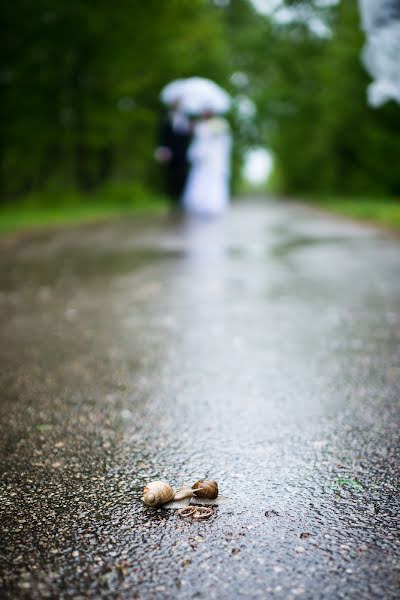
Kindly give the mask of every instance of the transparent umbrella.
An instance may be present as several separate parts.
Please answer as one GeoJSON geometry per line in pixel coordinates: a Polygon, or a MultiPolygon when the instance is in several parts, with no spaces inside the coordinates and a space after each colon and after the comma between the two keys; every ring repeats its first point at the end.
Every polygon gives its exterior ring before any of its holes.
{"type": "Polygon", "coordinates": [[[169,105],[173,104],[177,102],[181,99],[182,91],[186,81],[185,79],[179,79],[173,81],[169,83],[161,90],[160,97],[161,100],[164,104],[169,105]]]}
{"type": "Polygon", "coordinates": [[[199,77],[193,77],[185,80],[184,84],[180,90],[180,94],[181,106],[184,111],[193,114],[200,114],[207,111],[211,111],[220,114],[227,112],[231,105],[231,99],[228,93],[221,87],[211,80],[199,77]]]}

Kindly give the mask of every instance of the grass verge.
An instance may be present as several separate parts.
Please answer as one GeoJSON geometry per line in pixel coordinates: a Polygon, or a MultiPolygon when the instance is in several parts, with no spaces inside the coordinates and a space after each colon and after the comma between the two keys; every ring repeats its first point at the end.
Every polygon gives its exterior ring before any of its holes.
{"type": "Polygon", "coordinates": [[[320,207],[351,218],[364,221],[393,229],[400,232],[400,199],[392,198],[361,198],[332,197],[328,196],[326,197],[307,197],[306,201],[320,207]]]}
{"type": "Polygon", "coordinates": [[[90,194],[81,194],[75,191],[60,191],[60,189],[33,194],[10,201],[3,202],[0,206],[0,235],[10,234],[18,231],[33,230],[75,223],[93,221],[126,215],[147,214],[161,214],[167,212],[168,206],[165,197],[155,195],[145,191],[141,186],[124,184],[108,186],[90,194]]]}

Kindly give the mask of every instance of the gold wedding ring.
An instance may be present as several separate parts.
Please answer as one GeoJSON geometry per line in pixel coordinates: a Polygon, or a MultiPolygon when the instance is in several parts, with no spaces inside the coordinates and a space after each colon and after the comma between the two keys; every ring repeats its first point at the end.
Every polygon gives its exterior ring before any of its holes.
{"type": "Polygon", "coordinates": [[[196,509],[197,508],[188,506],[179,510],[178,511],[179,516],[183,518],[187,518],[188,517],[193,516],[196,511],[196,509]]]}
{"type": "Polygon", "coordinates": [[[186,518],[191,517],[195,520],[204,520],[209,518],[213,513],[213,509],[209,507],[195,507],[189,506],[178,510],[179,517],[186,518]]]}

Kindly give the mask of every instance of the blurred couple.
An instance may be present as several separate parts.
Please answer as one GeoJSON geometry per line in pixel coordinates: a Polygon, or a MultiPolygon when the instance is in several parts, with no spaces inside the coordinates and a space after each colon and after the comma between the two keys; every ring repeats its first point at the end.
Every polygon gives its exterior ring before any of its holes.
{"type": "Polygon", "coordinates": [[[170,106],[167,114],[160,127],[159,144],[155,153],[156,159],[165,165],[167,191],[173,211],[182,209],[187,214],[208,217],[216,216],[223,213],[229,202],[229,191],[231,136],[228,121],[210,110],[205,110],[195,117],[190,118],[181,108],[179,100],[175,100],[170,106]]]}

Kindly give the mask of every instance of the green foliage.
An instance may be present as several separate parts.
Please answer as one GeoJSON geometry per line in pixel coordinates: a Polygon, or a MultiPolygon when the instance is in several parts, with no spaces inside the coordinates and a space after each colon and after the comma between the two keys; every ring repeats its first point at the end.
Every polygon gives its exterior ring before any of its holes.
{"type": "Polygon", "coordinates": [[[143,181],[152,179],[152,154],[159,110],[158,99],[159,89],[169,80],[179,76],[203,73],[217,78],[225,72],[226,46],[217,9],[200,0],[145,0],[118,0],[114,2],[81,0],[43,0],[33,3],[22,0],[16,0],[5,5],[2,33],[4,53],[1,87],[2,151],[0,183],[2,196],[6,196],[39,188],[55,179],[67,183],[75,181],[80,189],[90,189],[115,176],[133,178],[143,181]]]}
{"type": "Polygon", "coordinates": [[[365,93],[368,79],[360,62],[360,52],[363,42],[356,0],[342,0],[338,6],[324,7],[312,0],[288,0],[286,4],[295,6],[310,18],[319,17],[331,28],[331,37],[317,37],[303,17],[278,26],[271,18],[259,16],[249,0],[232,0],[228,3],[218,3],[211,0],[99,0],[95,2],[88,0],[15,0],[4,5],[1,29],[3,60],[0,72],[0,115],[2,123],[0,173],[0,195],[7,198],[47,188],[93,190],[111,181],[134,181],[157,188],[160,174],[152,159],[160,111],[158,97],[161,86],[173,79],[197,74],[215,79],[238,97],[250,97],[257,107],[256,117],[246,119],[235,109],[230,117],[235,135],[234,168],[237,173],[246,149],[259,144],[271,147],[277,162],[277,183],[284,192],[323,191],[340,194],[396,195],[400,189],[400,168],[397,164],[400,127],[400,107],[392,102],[376,111],[367,106],[365,93]]]}
{"type": "Polygon", "coordinates": [[[141,185],[137,183],[109,183],[97,190],[89,193],[82,193],[72,189],[60,190],[59,186],[48,188],[44,191],[34,192],[20,198],[16,201],[9,201],[3,204],[0,214],[0,234],[8,234],[15,231],[39,229],[87,221],[93,221],[124,215],[136,215],[144,213],[165,214],[168,209],[167,199],[158,194],[150,193],[141,185]]]}
{"type": "Polygon", "coordinates": [[[242,38],[253,60],[247,63],[252,81],[250,91],[258,106],[257,124],[263,143],[273,149],[278,168],[281,191],[294,194],[304,191],[328,191],[339,194],[399,195],[400,189],[400,171],[398,145],[400,130],[400,107],[393,102],[377,110],[367,106],[366,89],[369,81],[360,61],[361,50],[364,43],[357,0],[345,0],[334,6],[322,8],[311,0],[286,3],[299,6],[308,17],[308,22],[298,18],[280,27],[266,17],[247,38],[242,33],[242,38]],[[330,27],[331,34],[326,36],[316,35],[310,27],[312,14],[330,27]]]}
{"type": "Polygon", "coordinates": [[[396,231],[400,231],[400,198],[390,197],[371,197],[365,196],[351,197],[329,196],[319,195],[313,197],[307,196],[307,201],[316,204],[320,207],[328,210],[354,219],[361,220],[391,228],[396,231]]]}
{"type": "Polygon", "coordinates": [[[334,480],[333,485],[334,489],[340,489],[344,487],[357,491],[363,491],[363,487],[358,481],[353,478],[349,477],[339,477],[334,480]]]}

